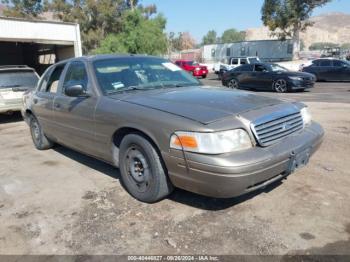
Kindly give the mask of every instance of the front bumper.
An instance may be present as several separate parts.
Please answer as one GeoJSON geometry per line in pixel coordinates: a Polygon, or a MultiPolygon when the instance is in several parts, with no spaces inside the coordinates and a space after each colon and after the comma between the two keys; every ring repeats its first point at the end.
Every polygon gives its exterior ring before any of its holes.
{"type": "Polygon", "coordinates": [[[289,167],[293,154],[297,154],[309,148],[311,156],[318,149],[322,142],[324,133],[322,127],[318,124],[313,122],[311,125],[300,132],[290,136],[273,145],[264,148],[258,146],[251,149],[233,153],[213,156],[183,152],[177,150],[173,150],[169,153],[162,154],[167,167],[170,179],[175,186],[186,190],[211,197],[228,198],[244,194],[266,186],[289,175],[289,167]]]}
{"type": "Polygon", "coordinates": [[[302,81],[290,80],[288,84],[290,89],[292,90],[296,90],[305,89],[313,88],[315,83],[312,81],[302,81]]]}

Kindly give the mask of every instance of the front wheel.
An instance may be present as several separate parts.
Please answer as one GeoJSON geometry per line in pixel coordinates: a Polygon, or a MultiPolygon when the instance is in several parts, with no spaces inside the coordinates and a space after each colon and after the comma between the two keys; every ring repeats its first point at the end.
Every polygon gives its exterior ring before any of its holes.
{"type": "Polygon", "coordinates": [[[137,199],[143,202],[152,203],[160,200],[168,195],[172,192],[173,187],[167,176],[166,170],[158,153],[154,146],[146,139],[142,136],[137,134],[130,134],[125,136],[121,143],[120,147],[119,162],[122,181],[125,187],[130,194],[137,199]]]}
{"type": "Polygon", "coordinates": [[[279,80],[274,81],[273,86],[273,90],[279,93],[284,93],[288,91],[287,83],[286,80],[282,79],[277,79],[279,80]]]}
{"type": "Polygon", "coordinates": [[[234,89],[238,89],[239,87],[239,83],[237,79],[231,79],[228,83],[228,87],[234,89]]]}
{"type": "Polygon", "coordinates": [[[38,150],[44,150],[49,149],[53,147],[53,142],[48,139],[45,135],[43,131],[41,126],[38,121],[34,116],[30,116],[29,123],[31,135],[33,142],[35,146],[38,150]]]}

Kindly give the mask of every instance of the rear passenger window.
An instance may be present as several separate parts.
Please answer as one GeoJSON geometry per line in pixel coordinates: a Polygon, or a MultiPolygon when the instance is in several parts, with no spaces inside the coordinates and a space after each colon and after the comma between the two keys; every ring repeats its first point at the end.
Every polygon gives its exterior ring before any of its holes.
{"type": "Polygon", "coordinates": [[[248,65],[243,65],[239,67],[237,67],[235,71],[246,72],[253,71],[252,68],[253,70],[253,66],[246,64],[248,65]]]}
{"type": "Polygon", "coordinates": [[[241,65],[247,64],[247,59],[241,59],[241,65]]]}
{"type": "Polygon", "coordinates": [[[69,67],[66,74],[63,86],[66,87],[66,86],[81,85],[86,89],[87,87],[88,79],[87,74],[84,63],[80,62],[73,62],[69,67]]]}
{"type": "Polygon", "coordinates": [[[331,60],[320,60],[319,64],[320,63],[319,67],[320,66],[324,67],[331,66],[331,60]]]}
{"type": "Polygon", "coordinates": [[[312,66],[319,66],[320,62],[319,60],[316,60],[312,62],[312,66]]]}
{"type": "Polygon", "coordinates": [[[237,65],[238,63],[238,59],[232,59],[232,63],[233,65],[237,65]]]}
{"type": "MultiPolygon", "coordinates": [[[[65,64],[61,64],[63,65],[59,65],[54,68],[47,82],[46,88],[44,92],[57,93],[58,86],[60,77],[62,73],[65,66],[65,64]]],[[[43,86],[42,86],[43,88],[45,87],[43,86]]]]}
{"type": "Polygon", "coordinates": [[[38,88],[38,90],[42,92],[46,92],[47,85],[51,70],[50,70],[45,73],[44,74],[41,80],[40,81],[38,88]]]}

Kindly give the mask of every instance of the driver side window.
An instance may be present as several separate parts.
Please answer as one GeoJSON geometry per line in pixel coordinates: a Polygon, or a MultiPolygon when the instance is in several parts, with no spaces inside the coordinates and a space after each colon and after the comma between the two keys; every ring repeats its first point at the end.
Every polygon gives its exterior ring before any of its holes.
{"type": "Polygon", "coordinates": [[[64,80],[63,87],[71,86],[76,85],[82,85],[85,90],[87,89],[88,79],[87,73],[86,70],[84,63],[80,62],[72,62],[69,66],[64,80]]]}
{"type": "Polygon", "coordinates": [[[255,71],[258,72],[265,72],[268,70],[264,67],[266,66],[260,65],[255,65],[255,71]]]}
{"type": "Polygon", "coordinates": [[[59,80],[63,71],[65,64],[59,64],[51,70],[47,71],[41,80],[39,88],[40,92],[53,93],[53,94],[57,93],[58,86],[59,80]]]}

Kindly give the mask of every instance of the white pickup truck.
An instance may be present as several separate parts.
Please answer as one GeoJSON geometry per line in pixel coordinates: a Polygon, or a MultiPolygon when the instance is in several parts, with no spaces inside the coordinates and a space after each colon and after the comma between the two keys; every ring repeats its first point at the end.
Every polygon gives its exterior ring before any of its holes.
{"type": "Polygon", "coordinates": [[[219,62],[220,63],[215,64],[213,69],[215,73],[216,74],[220,75],[223,73],[241,65],[246,64],[252,64],[260,62],[260,60],[258,57],[254,56],[250,57],[230,57],[227,62],[229,62],[227,64],[219,62]]]}

